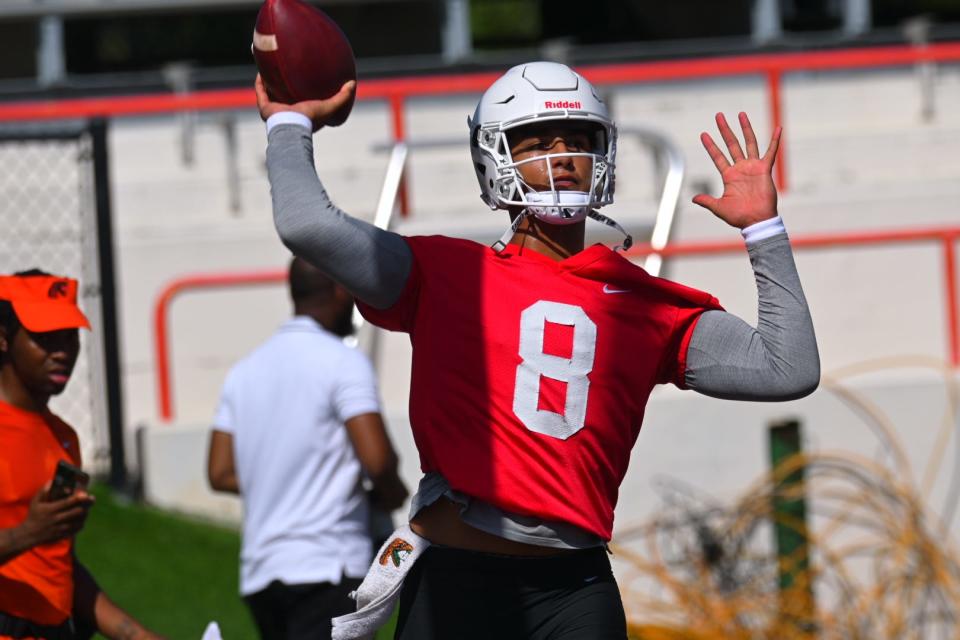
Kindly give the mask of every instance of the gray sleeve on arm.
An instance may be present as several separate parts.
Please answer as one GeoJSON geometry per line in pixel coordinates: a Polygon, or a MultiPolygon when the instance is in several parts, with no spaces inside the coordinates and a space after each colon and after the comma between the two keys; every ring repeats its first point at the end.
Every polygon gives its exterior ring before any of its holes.
{"type": "Polygon", "coordinates": [[[318,177],[313,162],[312,134],[303,127],[295,125],[281,125],[273,128],[268,137],[267,166],[271,189],[275,225],[282,242],[295,254],[307,260],[342,285],[358,298],[378,309],[388,308],[397,300],[402,292],[412,265],[412,252],[402,236],[376,227],[364,221],[351,217],[333,204],[318,177]]]}
{"type": "Polygon", "coordinates": [[[706,395],[728,399],[770,401],[795,399],[812,393],[819,383],[820,367],[818,351],[811,316],[804,296],[787,235],[782,233],[747,246],[757,285],[759,308],[757,329],[732,314],[720,311],[707,311],[699,318],[688,348],[685,381],[688,387],[706,395]]]}

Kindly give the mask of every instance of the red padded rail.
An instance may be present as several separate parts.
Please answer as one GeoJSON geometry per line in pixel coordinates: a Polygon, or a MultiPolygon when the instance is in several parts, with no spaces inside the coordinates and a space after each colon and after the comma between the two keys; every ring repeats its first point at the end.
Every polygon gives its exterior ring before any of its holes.
{"type": "MultiPolygon", "coordinates": [[[[602,85],[632,84],[746,75],[766,75],[771,127],[783,126],[782,96],[780,86],[782,74],[790,72],[898,66],[928,62],[960,62],[960,42],[946,42],[921,47],[891,46],[793,53],[762,54],[637,63],[584,66],[578,69],[592,82],[602,85]]],[[[211,110],[246,109],[255,106],[252,89],[211,90],[182,94],[169,93],[43,101],[0,103],[0,122],[116,117],[158,114],[187,110],[211,110]]],[[[384,100],[388,102],[394,140],[405,140],[404,114],[406,98],[482,92],[498,77],[499,73],[473,73],[362,80],[358,86],[358,100],[384,100]]],[[[787,136],[783,136],[775,170],[775,179],[780,191],[787,191],[787,136]]],[[[409,209],[407,190],[402,186],[400,196],[402,214],[406,215],[409,209]]]]}

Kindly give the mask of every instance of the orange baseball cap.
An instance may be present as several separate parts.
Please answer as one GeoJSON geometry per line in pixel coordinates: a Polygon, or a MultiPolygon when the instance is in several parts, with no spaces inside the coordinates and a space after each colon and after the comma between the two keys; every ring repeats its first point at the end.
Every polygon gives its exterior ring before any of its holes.
{"type": "Polygon", "coordinates": [[[78,282],[74,279],[58,276],[32,275],[22,276],[0,276],[0,300],[6,300],[10,302],[21,324],[31,332],[40,333],[64,329],[81,328],[91,329],[89,321],[77,305],[78,282]]]}

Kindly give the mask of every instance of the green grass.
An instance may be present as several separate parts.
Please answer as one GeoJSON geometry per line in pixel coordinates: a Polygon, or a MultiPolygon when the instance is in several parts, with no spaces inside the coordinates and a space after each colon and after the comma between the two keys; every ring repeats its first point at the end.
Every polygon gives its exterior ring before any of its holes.
{"type": "Polygon", "coordinates": [[[77,556],[95,577],[103,590],[116,602],[145,625],[171,639],[199,639],[208,622],[217,621],[226,640],[255,640],[257,636],[253,622],[238,594],[238,559],[240,540],[237,532],[117,499],[104,487],[94,487],[97,502],[76,542],[77,556]]]}
{"type": "MultiPolygon", "coordinates": [[[[198,640],[209,621],[218,621],[224,640],[255,640],[258,636],[254,623],[238,594],[238,565],[240,538],[236,531],[197,521],[117,498],[106,487],[96,486],[93,490],[97,501],[76,544],[78,558],[89,569],[105,592],[124,609],[148,627],[172,640],[198,640]]],[[[395,621],[391,620],[377,635],[377,640],[391,639],[395,621]]]]}

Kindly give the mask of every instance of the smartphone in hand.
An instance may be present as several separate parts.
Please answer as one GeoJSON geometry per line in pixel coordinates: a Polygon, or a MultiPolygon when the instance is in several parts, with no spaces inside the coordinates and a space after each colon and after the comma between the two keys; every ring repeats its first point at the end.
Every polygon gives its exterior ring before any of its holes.
{"type": "Polygon", "coordinates": [[[79,488],[86,488],[90,479],[89,475],[77,467],[62,460],[59,460],[49,493],[50,500],[60,500],[72,495],[79,488]]]}

